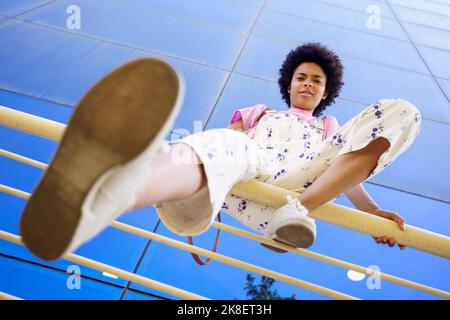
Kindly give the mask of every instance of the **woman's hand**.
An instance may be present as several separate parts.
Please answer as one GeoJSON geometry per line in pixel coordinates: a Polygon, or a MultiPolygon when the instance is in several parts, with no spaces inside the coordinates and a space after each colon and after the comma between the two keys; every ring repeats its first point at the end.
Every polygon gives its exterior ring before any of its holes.
{"type": "MultiPolygon", "coordinates": [[[[385,210],[383,209],[378,209],[373,212],[372,213],[378,216],[392,220],[396,222],[399,228],[403,231],[405,230],[404,227],[405,220],[398,214],[394,212],[385,210]]],[[[378,244],[382,243],[383,244],[387,244],[391,247],[393,247],[396,243],[394,238],[390,238],[386,236],[382,236],[378,237],[373,237],[378,244]]],[[[398,243],[399,248],[403,250],[407,247],[398,243]]]]}

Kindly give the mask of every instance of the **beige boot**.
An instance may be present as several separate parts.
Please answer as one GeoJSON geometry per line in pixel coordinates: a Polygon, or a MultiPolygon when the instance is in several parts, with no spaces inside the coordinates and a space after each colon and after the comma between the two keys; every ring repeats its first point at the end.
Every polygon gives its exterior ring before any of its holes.
{"type": "Polygon", "coordinates": [[[82,99],[73,114],[51,163],[25,207],[20,224],[21,235],[25,244],[32,253],[45,260],[53,260],[76,248],[93,237],[106,227],[131,204],[145,179],[150,157],[157,152],[172,126],[179,111],[184,93],[184,83],[176,71],[169,65],[163,61],[151,58],[141,58],[122,65],[97,83],[82,99]]]}
{"type": "MultiPolygon", "coordinates": [[[[275,240],[296,248],[306,248],[312,245],[316,236],[316,225],[314,219],[307,216],[309,212],[300,202],[299,200],[288,195],[287,197],[288,203],[280,208],[274,213],[272,218],[268,222],[268,226],[266,232],[264,233],[264,237],[275,240]]],[[[281,249],[265,244],[261,244],[265,247],[282,254],[288,251],[281,249]]]]}

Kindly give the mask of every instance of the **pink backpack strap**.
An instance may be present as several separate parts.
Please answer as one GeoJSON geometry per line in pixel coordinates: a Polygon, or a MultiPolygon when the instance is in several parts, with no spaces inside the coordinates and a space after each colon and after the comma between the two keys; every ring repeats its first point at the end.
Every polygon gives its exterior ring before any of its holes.
{"type": "Polygon", "coordinates": [[[320,119],[322,120],[323,128],[324,128],[323,133],[322,140],[325,140],[327,135],[327,129],[330,124],[330,120],[328,116],[324,116],[320,119]]]}
{"type": "Polygon", "coordinates": [[[336,131],[339,129],[339,124],[335,125],[334,126],[334,122],[338,123],[337,122],[337,120],[335,121],[332,121],[336,118],[329,116],[325,115],[322,119],[323,126],[324,128],[322,140],[324,140],[326,139],[336,131]]]}

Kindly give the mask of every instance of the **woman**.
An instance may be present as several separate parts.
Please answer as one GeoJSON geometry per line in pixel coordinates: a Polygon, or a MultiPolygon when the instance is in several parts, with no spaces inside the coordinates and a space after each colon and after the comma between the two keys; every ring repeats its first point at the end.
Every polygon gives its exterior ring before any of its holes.
{"type": "MultiPolygon", "coordinates": [[[[342,88],[343,66],[335,53],[320,44],[310,43],[299,47],[289,53],[280,70],[280,92],[290,108],[286,111],[274,111],[263,105],[236,110],[228,128],[206,130],[169,143],[162,140],[172,126],[179,109],[184,89],[180,76],[164,62],[152,59],[137,60],[123,66],[111,73],[90,90],[77,107],[51,164],[26,206],[21,223],[23,241],[32,252],[43,259],[52,260],[74,250],[97,234],[123,213],[154,204],[162,221],[171,230],[180,235],[197,235],[207,230],[220,210],[225,211],[246,225],[269,238],[297,247],[309,247],[316,237],[315,221],[308,217],[308,213],[342,193],[346,194],[358,209],[393,220],[403,229],[404,221],[397,213],[379,208],[362,187],[362,182],[380,172],[411,145],[420,130],[420,111],[405,100],[380,100],[365,109],[340,128],[334,116],[319,117],[324,109],[333,103],[342,88]],[[254,178],[301,193],[298,199],[288,198],[288,203],[280,208],[272,208],[229,194],[233,185],[254,178]]],[[[379,243],[395,244],[395,240],[382,236],[374,239],[379,243]]]]}

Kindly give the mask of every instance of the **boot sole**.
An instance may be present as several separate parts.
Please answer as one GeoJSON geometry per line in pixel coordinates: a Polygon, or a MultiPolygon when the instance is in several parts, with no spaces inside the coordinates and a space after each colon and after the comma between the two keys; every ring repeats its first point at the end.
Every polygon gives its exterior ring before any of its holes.
{"type": "MultiPolygon", "coordinates": [[[[306,248],[310,247],[313,243],[315,239],[315,235],[308,227],[301,225],[286,225],[288,226],[281,227],[276,230],[276,235],[278,236],[274,240],[293,247],[296,248],[306,248]]],[[[285,253],[289,251],[282,249],[278,248],[262,243],[261,245],[273,251],[280,253],[285,253]]]]}
{"type": "Polygon", "coordinates": [[[175,71],[165,62],[150,58],[142,58],[127,63],[117,68],[100,81],[84,96],[75,110],[68,124],[63,137],[49,166],[25,207],[20,223],[20,230],[24,243],[33,254],[44,260],[53,260],[61,256],[69,246],[81,217],[81,208],[84,200],[91,187],[103,173],[114,166],[128,162],[144,151],[156,137],[164,138],[171,128],[164,125],[169,118],[173,120],[177,112],[175,108],[179,92],[183,89],[183,84],[175,71]]]}

